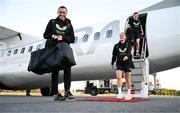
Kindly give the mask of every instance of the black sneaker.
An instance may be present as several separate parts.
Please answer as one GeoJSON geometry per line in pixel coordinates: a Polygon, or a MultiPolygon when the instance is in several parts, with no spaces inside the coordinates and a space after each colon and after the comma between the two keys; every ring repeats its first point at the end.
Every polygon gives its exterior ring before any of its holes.
{"type": "Polygon", "coordinates": [[[66,91],[64,96],[68,99],[74,99],[74,98],[71,92],[69,91],[67,91],[67,93],[66,91]]]}
{"type": "Polygon", "coordinates": [[[57,94],[54,99],[56,101],[62,101],[66,100],[66,97],[62,96],[61,94],[57,94]]]}
{"type": "Polygon", "coordinates": [[[30,94],[26,94],[26,96],[32,96],[30,94]]]}

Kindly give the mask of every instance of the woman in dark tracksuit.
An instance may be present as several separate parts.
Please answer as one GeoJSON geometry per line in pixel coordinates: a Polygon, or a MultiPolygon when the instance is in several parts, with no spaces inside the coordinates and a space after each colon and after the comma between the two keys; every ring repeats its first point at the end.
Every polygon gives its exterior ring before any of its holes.
{"type": "Polygon", "coordinates": [[[136,52],[135,52],[138,57],[140,55],[139,51],[140,47],[140,39],[141,35],[144,35],[143,30],[143,28],[140,20],[139,19],[139,15],[136,11],[133,15],[133,19],[129,20],[128,24],[131,26],[129,26],[131,30],[132,29],[134,40],[135,44],[134,42],[134,48],[132,49],[136,48],[136,52]]]}
{"type": "MultiPolygon", "coordinates": [[[[51,47],[56,45],[57,43],[62,42],[66,42],[67,44],[74,43],[75,38],[74,33],[73,27],[71,23],[70,19],[66,18],[67,12],[67,8],[64,6],[60,6],[57,11],[58,17],[55,19],[51,19],[47,25],[47,26],[44,33],[44,38],[47,39],[46,46],[47,47],[51,47]]],[[[73,98],[71,92],[70,93],[71,79],[71,67],[66,68],[68,69],[64,69],[64,85],[65,93],[63,97],[58,91],[58,83],[59,71],[56,71],[52,72],[52,82],[51,80],[52,87],[52,91],[53,95],[57,95],[56,96],[54,100],[58,100],[62,101],[66,99],[66,98],[71,99],[73,98]]]]}
{"type": "Polygon", "coordinates": [[[114,46],[113,51],[112,57],[112,61],[111,64],[113,69],[114,67],[114,62],[116,62],[116,70],[115,68],[116,72],[117,80],[118,93],[117,98],[123,98],[121,93],[122,85],[122,71],[126,72],[125,73],[125,77],[127,84],[128,90],[126,96],[125,94],[125,99],[130,100],[132,98],[131,93],[131,74],[132,62],[131,47],[130,43],[126,40],[126,36],[124,32],[120,33],[120,41],[114,46]]]}

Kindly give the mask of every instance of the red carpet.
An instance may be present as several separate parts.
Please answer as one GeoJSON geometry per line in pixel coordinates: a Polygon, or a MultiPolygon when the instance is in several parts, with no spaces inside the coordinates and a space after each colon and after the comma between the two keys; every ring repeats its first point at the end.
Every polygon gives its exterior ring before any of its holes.
{"type": "Polygon", "coordinates": [[[134,98],[130,100],[120,99],[113,97],[115,98],[86,98],[78,99],[78,101],[92,101],[105,102],[142,102],[146,100],[142,99],[137,98],[139,99],[134,98]]]}

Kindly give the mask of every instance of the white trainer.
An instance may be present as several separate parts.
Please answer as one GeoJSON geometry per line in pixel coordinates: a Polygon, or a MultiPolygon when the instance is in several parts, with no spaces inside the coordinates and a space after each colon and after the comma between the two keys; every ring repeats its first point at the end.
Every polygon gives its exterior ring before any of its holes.
{"type": "Polygon", "coordinates": [[[126,94],[125,96],[125,100],[131,100],[132,98],[132,94],[126,94]]]}
{"type": "Polygon", "coordinates": [[[122,94],[118,94],[116,98],[121,99],[123,98],[122,94]]]}

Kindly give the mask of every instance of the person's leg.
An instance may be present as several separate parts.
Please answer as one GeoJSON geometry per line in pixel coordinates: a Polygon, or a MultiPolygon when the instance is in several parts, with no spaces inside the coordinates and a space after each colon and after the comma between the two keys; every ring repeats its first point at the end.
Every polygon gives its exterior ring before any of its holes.
{"type": "Polygon", "coordinates": [[[122,83],[123,85],[122,80],[122,71],[120,70],[116,70],[117,84],[118,89],[118,93],[117,98],[122,98],[122,92],[121,94],[122,87],[122,83]]]}
{"type": "Polygon", "coordinates": [[[117,85],[118,87],[122,87],[122,71],[121,70],[117,70],[116,73],[117,81],[117,85]]]}
{"type": "Polygon", "coordinates": [[[125,72],[125,79],[127,83],[128,94],[129,93],[130,95],[131,87],[131,72],[125,72]]]}
{"type": "Polygon", "coordinates": [[[26,90],[26,96],[32,96],[30,94],[31,90],[26,90]]]}
{"type": "Polygon", "coordinates": [[[127,68],[126,66],[125,73],[125,78],[127,85],[127,93],[125,97],[125,99],[130,100],[132,98],[131,91],[131,71],[128,66],[127,68]]]}
{"type": "Polygon", "coordinates": [[[54,95],[58,94],[58,81],[59,75],[59,71],[55,71],[57,72],[52,72],[51,81],[52,94],[54,95]]]}
{"type": "Polygon", "coordinates": [[[70,91],[71,81],[71,67],[66,68],[68,69],[64,69],[64,78],[63,76],[64,82],[64,88],[66,92],[69,91],[70,91]]]}
{"type": "Polygon", "coordinates": [[[140,44],[140,38],[137,38],[136,41],[136,55],[141,55],[139,54],[140,44]]]}
{"type": "Polygon", "coordinates": [[[59,75],[59,71],[55,71],[57,72],[52,72],[51,81],[52,94],[55,95],[56,95],[54,99],[56,101],[63,101],[67,99],[61,95],[58,91],[58,81],[59,75]]]}
{"type": "Polygon", "coordinates": [[[133,38],[131,41],[131,52],[132,58],[134,58],[134,54],[135,46],[135,42],[133,38]]]}
{"type": "Polygon", "coordinates": [[[131,48],[131,53],[133,59],[134,57],[134,44],[131,48]]]}
{"type": "Polygon", "coordinates": [[[68,69],[64,69],[64,85],[65,93],[65,97],[69,99],[73,99],[73,97],[71,96],[73,96],[71,92],[70,93],[71,81],[71,67],[66,68],[68,69]]]}

